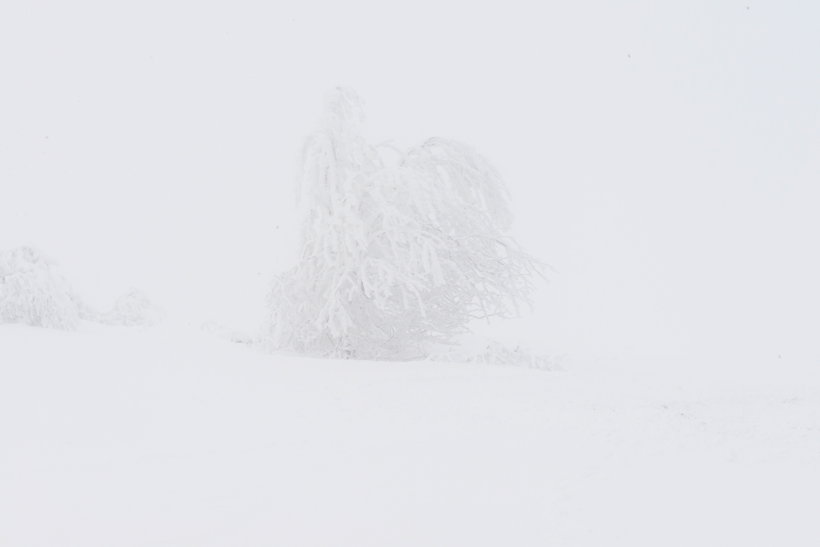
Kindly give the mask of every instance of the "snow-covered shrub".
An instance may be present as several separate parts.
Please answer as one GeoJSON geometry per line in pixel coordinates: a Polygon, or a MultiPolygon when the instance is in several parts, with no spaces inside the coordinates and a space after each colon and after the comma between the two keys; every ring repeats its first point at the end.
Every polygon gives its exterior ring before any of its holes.
{"type": "Polygon", "coordinates": [[[0,323],[20,323],[37,326],[61,329],[72,329],[76,327],[81,317],[81,307],[79,301],[68,283],[60,273],[54,263],[38,251],[29,247],[22,247],[6,251],[0,251],[0,323]]]}
{"type": "Polygon", "coordinates": [[[151,301],[144,293],[136,289],[132,289],[127,293],[117,299],[113,307],[110,311],[99,315],[98,320],[103,323],[111,325],[130,326],[150,326],[159,322],[163,316],[163,312],[155,305],[151,301]]]}
{"type": "Polygon", "coordinates": [[[399,359],[425,357],[430,343],[447,340],[465,330],[472,319],[514,315],[520,304],[528,301],[538,265],[505,234],[513,218],[508,208],[508,193],[498,172],[468,145],[436,137],[388,162],[382,148],[369,145],[360,133],[364,117],[361,100],[350,90],[338,89],[329,99],[322,127],[307,140],[303,149],[300,194],[305,207],[300,260],[295,267],[277,278],[269,297],[269,340],[273,347],[336,357],[399,359]]]}
{"type": "Polygon", "coordinates": [[[83,302],[60,272],[56,264],[39,251],[29,247],[21,247],[6,251],[0,251],[0,323],[20,323],[36,326],[61,329],[76,329],[81,319],[113,325],[133,326],[154,324],[160,320],[162,314],[141,291],[133,290],[118,299],[112,309],[105,313],[99,313],[83,302]]]}
{"type": "Polygon", "coordinates": [[[548,370],[557,370],[561,369],[562,356],[554,356],[538,353],[522,345],[509,346],[492,340],[484,340],[478,343],[456,345],[443,349],[434,350],[427,356],[427,360],[432,361],[463,363],[474,363],[548,370]]]}

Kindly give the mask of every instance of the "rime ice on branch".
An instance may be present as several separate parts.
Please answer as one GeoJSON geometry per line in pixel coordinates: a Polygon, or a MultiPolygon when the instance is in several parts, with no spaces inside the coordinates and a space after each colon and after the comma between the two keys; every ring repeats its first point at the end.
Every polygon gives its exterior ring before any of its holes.
{"type": "Polygon", "coordinates": [[[387,162],[382,147],[369,145],[359,132],[364,119],[361,100],[350,90],[337,89],[329,99],[322,125],[304,144],[299,185],[305,212],[301,237],[301,259],[295,267],[276,278],[268,300],[270,314],[267,335],[272,347],[325,356],[373,359],[408,359],[426,357],[432,344],[446,342],[465,331],[471,319],[516,315],[519,305],[529,301],[538,264],[505,234],[512,221],[506,188],[497,171],[468,145],[435,137],[387,162]]]}

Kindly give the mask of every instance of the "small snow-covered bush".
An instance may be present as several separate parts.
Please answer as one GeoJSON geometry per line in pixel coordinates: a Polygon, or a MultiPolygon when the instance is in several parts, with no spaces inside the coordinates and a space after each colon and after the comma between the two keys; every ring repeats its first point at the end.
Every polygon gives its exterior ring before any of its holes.
{"type": "Polygon", "coordinates": [[[507,366],[547,370],[556,370],[561,369],[562,356],[557,356],[538,353],[524,346],[518,345],[510,346],[491,340],[484,340],[478,343],[460,345],[432,352],[427,356],[427,360],[432,361],[463,363],[472,363],[507,366]]]}
{"type": "Polygon", "coordinates": [[[136,289],[132,289],[127,293],[116,300],[113,307],[110,311],[99,315],[98,320],[103,323],[111,325],[130,326],[150,326],[159,322],[163,316],[163,312],[155,305],[151,301],[144,293],[136,289]]]}
{"type": "Polygon", "coordinates": [[[79,302],[69,284],[59,272],[55,264],[38,251],[29,247],[22,247],[7,251],[0,251],[0,323],[20,323],[37,326],[61,329],[74,329],[80,320],[81,310],[79,302]]]}
{"type": "Polygon", "coordinates": [[[113,325],[133,326],[154,324],[163,317],[160,311],[141,291],[133,290],[118,299],[112,309],[105,313],[97,312],[82,301],[60,272],[56,264],[36,249],[28,247],[20,247],[6,251],[0,251],[0,323],[19,323],[43,327],[69,330],[76,328],[81,320],[93,321],[113,325]]]}
{"type": "Polygon", "coordinates": [[[299,188],[306,211],[302,229],[301,258],[296,266],[276,279],[269,298],[270,319],[267,334],[272,347],[328,356],[379,359],[407,359],[427,356],[431,343],[446,341],[465,330],[472,319],[515,315],[520,304],[528,302],[538,264],[506,234],[511,222],[507,190],[498,172],[469,145],[435,137],[399,156],[398,160],[388,161],[382,148],[369,145],[360,133],[364,117],[361,100],[350,90],[339,89],[330,97],[322,127],[305,142],[299,188]]]}

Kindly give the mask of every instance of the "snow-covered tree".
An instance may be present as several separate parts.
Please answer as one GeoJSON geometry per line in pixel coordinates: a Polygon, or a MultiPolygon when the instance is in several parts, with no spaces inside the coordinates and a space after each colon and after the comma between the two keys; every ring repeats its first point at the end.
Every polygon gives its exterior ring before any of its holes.
{"type": "Polygon", "coordinates": [[[299,189],[305,209],[299,264],[276,279],[269,297],[270,319],[268,337],[274,347],[327,356],[385,359],[407,359],[427,356],[432,343],[448,341],[465,330],[472,319],[515,315],[520,304],[528,302],[538,265],[506,233],[511,223],[507,190],[497,171],[468,145],[436,137],[405,153],[367,144],[360,131],[364,118],[362,102],[351,90],[337,89],[329,99],[321,128],[308,138],[303,149],[299,189]]]}
{"type": "Polygon", "coordinates": [[[76,328],[81,320],[85,320],[114,325],[133,326],[154,324],[161,319],[162,313],[141,291],[133,290],[118,299],[110,311],[102,313],[96,311],[82,301],[60,271],[55,263],[38,250],[30,247],[21,247],[0,252],[0,323],[20,323],[35,326],[68,330],[76,328]]]}
{"type": "Polygon", "coordinates": [[[72,329],[76,327],[81,317],[81,305],[73,290],[52,261],[35,249],[28,247],[21,247],[0,253],[0,323],[22,323],[34,326],[62,329],[72,329]]]}

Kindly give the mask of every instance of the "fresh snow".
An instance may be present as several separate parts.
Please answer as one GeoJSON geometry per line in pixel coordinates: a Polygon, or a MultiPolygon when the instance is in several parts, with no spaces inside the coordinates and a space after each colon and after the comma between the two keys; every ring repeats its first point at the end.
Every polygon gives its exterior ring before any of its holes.
{"type": "Polygon", "coordinates": [[[820,535],[816,517],[820,501],[820,386],[808,363],[749,363],[745,375],[722,375],[680,364],[652,373],[654,363],[601,363],[568,359],[560,371],[455,363],[335,361],[265,353],[172,323],[153,328],[123,328],[84,323],[77,333],[11,325],[0,326],[0,545],[18,547],[445,546],[608,545],[645,546],[816,545],[820,535]]]}

